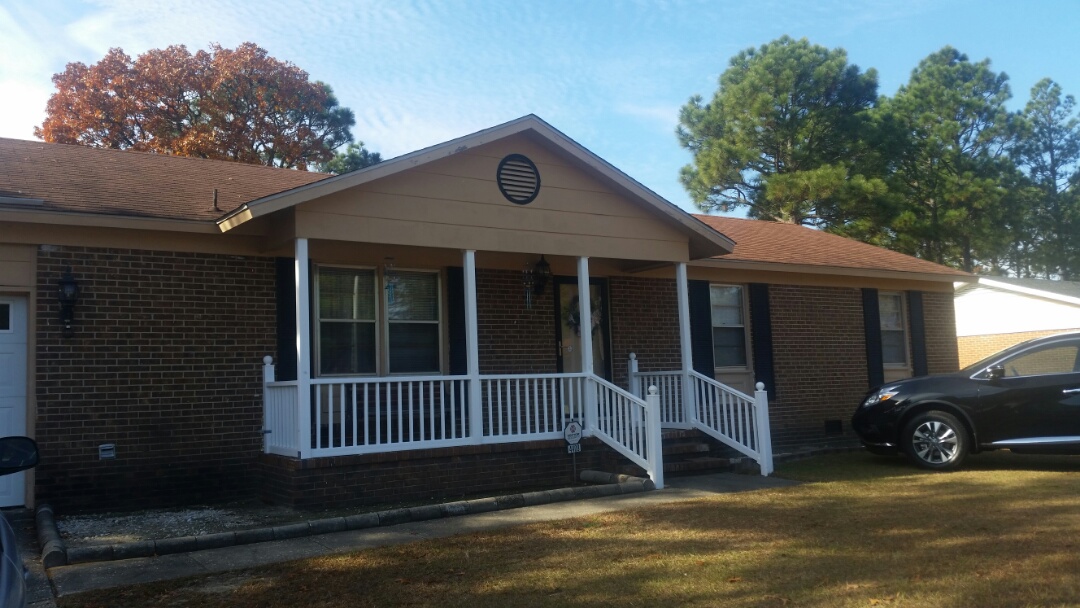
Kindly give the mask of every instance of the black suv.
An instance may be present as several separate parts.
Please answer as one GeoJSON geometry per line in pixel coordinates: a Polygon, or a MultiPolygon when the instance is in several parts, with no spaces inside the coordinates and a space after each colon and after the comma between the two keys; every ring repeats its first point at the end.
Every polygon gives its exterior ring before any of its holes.
{"type": "Polygon", "coordinates": [[[958,467],[968,453],[1004,448],[1020,453],[1080,454],[1080,333],[1068,333],[1027,341],[995,354],[956,373],[907,379],[885,384],[869,393],[853,415],[852,426],[869,451],[880,454],[902,452],[918,465],[931,469],[948,469],[958,467]]]}

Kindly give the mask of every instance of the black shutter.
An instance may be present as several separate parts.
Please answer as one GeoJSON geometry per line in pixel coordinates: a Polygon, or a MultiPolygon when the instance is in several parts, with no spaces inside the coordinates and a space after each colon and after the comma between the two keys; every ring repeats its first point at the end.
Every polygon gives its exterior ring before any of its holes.
{"type": "Polygon", "coordinates": [[[688,292],[691,339],[692,366],[694,370],[710,378],[715,377],[712,329],[712,320],[710,287],[707,281],[688,280],[688,292]]]}
{"type": "Polygon", "coordinates": [[[872,288],[863,288],[862,292],[868,381],[871,388],[884,384],[884,374],[878,291],[872,288]]]}
{"type": "Polygon", "coordinates": [[[297,379],[296,323],[295,288],[295,260],[291,258],[275,258],[275,290],[277,317],[276,321],[278,362],[276,362],[275,379],[279,381],[293,381],[297,379]]]}
{"type": "Polygon", "coordinates": [[[908,305],[911,327],[911,344],[913,363],[913,375],[917,377],[928,375],[928,369],[925,332],[925,322],[922,293],[918,291],[908,291],[908,305]]]}
{"type": "Polygon", "coordinates": [[[762,382],[771,398],[776,400],[771,319],[768,284],[752,283],[748,285],[752,339],[752,347],[755,382],[762,382]]]}
{"type": "Polygon", "coordinates": [[[464,375],[468,373],[467,364],[465,292],[464,283],[464,269],[460,267],[447,267],[447,296],[449,355],[449,374],[454,375],[464,375]]]}

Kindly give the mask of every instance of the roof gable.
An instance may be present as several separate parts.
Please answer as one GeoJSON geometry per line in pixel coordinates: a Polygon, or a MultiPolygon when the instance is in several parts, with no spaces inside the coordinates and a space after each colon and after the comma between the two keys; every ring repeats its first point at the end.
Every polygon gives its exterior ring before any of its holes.
{"type": "Polygon", "coordinates": [[[721,254],[730,251],[734,244],[731,240],[707,226],[631,178],[535,116],[529,115],[513,121],[383,162],[358,171],[337,176],[289,191],[270,195],[244,205],[221,219],[219,225],[223,231],[228,231],[253,219],[387,179],[406,171],[418,171],[439,161],[514,137],[524,137],[566,159],[616,194],[649,210],[655,217],[687,234],[691,259],[721,254]]]}

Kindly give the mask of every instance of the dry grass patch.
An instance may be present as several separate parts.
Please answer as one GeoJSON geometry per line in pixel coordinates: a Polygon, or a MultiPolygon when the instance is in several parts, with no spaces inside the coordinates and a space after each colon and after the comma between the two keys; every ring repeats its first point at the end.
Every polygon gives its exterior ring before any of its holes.
{"type": "Polygon", "coordinates": [[[972,458],[966,471],[948,474],[924,474],[895,461],[854,454],[818,458],[781,468],[780,475],[815,482],[790,488],[726,495],[658,507],[522,527],[278,565],[244,572],[62,597],[60,608],[171,606],[225,607],[360,606],[859,606],[1066,606],[1080,604],[1080,585],[1073,579],[1080,568],[1080,458],[1045,458],[987,455],[972,458]]]}

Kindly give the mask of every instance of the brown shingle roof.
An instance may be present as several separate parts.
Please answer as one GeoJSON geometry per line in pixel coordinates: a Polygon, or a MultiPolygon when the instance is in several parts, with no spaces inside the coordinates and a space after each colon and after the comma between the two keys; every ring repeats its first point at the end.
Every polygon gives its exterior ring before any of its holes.
{"type": "Polygon", "coordinates": [[[172,219],[212,220],[249,201],[326,178],[325,174],[274,168],[231,162],[0,138],[0,197],[39,199],[44,201],[37,209],[172,219]],[[215,187],[218,191],[218,211],[213,208],[213,194],[215,187]]]}
{"type": "Polygon", "coordinates": [[[892,271],[970,277],[968,273],[931,262],[822,231],[786,223],[714,216],[696,215],[696,217],[714,229],[726,235],[736,242],[734,253],[712,259],[748,262],[789,264],[877,271],[892,271]]]}

